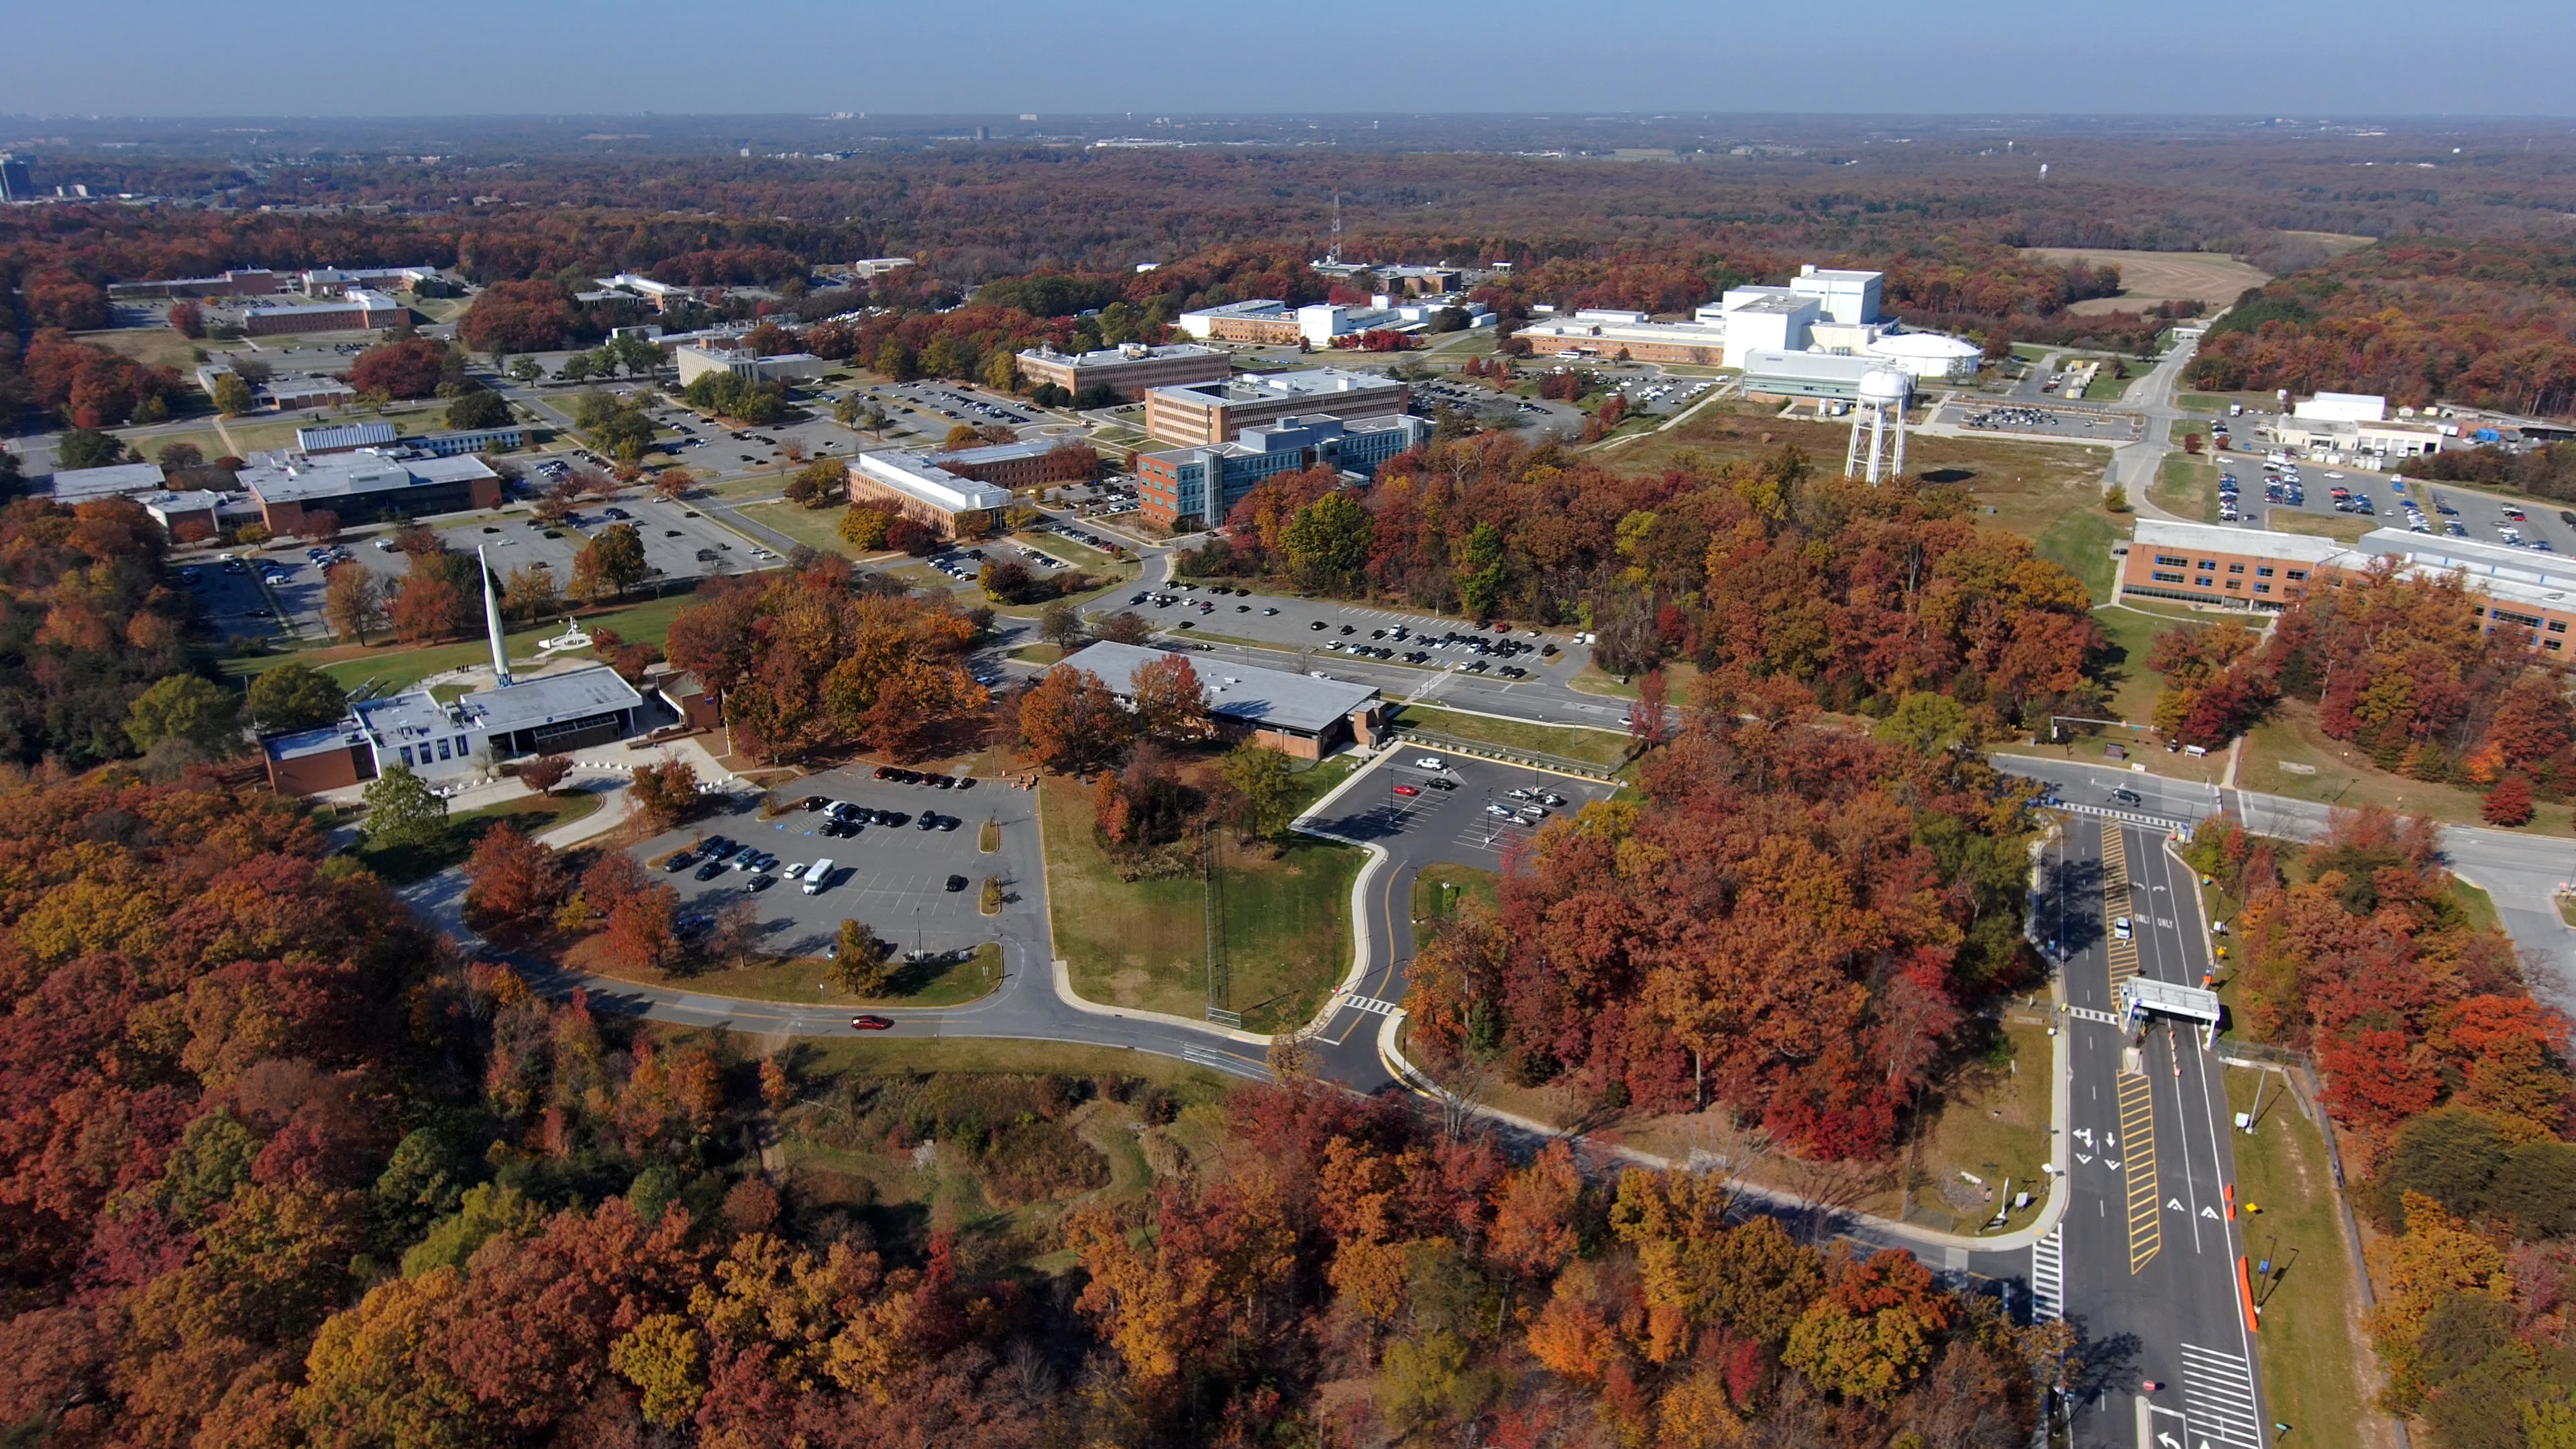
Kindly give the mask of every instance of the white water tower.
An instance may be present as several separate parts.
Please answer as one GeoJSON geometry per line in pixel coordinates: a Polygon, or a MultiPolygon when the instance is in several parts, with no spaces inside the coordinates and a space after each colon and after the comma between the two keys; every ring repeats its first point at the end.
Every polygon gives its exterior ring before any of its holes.
{"type": "Polygon", "coordinates": [[[1912,389],[1912,376],[1897,368],[1874,368],[1864,374],[1860,380],[1846,456],[1845,475],[1875,484],[1904,473],[1905,414],[1912,389]]]}

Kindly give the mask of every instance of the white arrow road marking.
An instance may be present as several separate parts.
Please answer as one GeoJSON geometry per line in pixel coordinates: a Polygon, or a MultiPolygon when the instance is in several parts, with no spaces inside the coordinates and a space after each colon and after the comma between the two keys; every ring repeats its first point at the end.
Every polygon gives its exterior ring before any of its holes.
{"type": "Polygon", "coordinates": [[[2077,1153],[2076,1156],[2080,1165],[2089,1165],[2093,1158],[2092,1154],[2082,1153],[2077,1153]]]}
{"type": "Polygon", "coordinates": [[[2115,1170],[2119,1169],[2123,1164],[2119,1161],[2105,1158],[2105,1162],[2107,1167],[2115,1170]]]}
{"type": "Polygon", "coordinates": [[[2167,1206],[2169,1210],[2180,1211],[2185,1211],[2184,1207],[2178,1198],[2169,1198],[2167,1206]]]}
{"type": "Polygon", "coordinates": [[[2218,1215],[2211,1207],[2204,1205],[2200,1210],[2200,1216],[2213,1219],[2217,1219],[2218,1215]]]}
{"type": "Polygon", "coordinates": [[[2159,1443],[2170,1449],[2182,1449],[2182,1445],[2168,1433],[2159,1431],[2156,1436],[2159,1443]]]}

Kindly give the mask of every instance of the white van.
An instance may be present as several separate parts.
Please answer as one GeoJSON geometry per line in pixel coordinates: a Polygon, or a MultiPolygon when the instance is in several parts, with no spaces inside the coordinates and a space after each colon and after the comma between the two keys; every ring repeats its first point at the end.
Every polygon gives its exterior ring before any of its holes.
{"type": "Polygon", "coordinates": [[[816,861],[806,870],[801,887],[802,893],[810,896],[818,894],[827,887],[835,867],[834,861],[827,857],[816,861]]]}

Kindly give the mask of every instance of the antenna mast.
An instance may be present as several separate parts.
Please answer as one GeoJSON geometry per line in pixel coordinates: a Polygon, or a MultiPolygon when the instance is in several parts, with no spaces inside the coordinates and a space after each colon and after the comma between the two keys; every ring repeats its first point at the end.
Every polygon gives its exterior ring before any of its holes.
{"type": "Polygon", "coordinates": [[[1333,203],[1331,229],[1331,240],[1327,260],[1329,264],[1339,265],[1339,242],[1342,232],[1340,213],[1339,192],[1337,188],[1333,194],[1333,203]]]}

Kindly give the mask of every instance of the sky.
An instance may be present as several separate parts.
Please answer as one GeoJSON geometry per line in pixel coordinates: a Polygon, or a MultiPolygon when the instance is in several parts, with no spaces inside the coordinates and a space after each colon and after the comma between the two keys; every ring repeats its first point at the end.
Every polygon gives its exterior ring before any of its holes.
{"type": "Polygon", "coordinates": [[[1969,7],[1852,0],[1825,6],[1752,5],[1735,0],[1481,0],[1290,0],[975,0],[955,5],[867,0],[451,0],[439,5],[271,0],[243,11],[187,0],[24,0],[0,26],[0,114],[194,116],[868,112],[872,114],[1675,111],[1919,114],[1957,113],[2348,116],[2576,114],[2576,27],[2563,0],[2458,0],[2432,6],[2388,0],[2172,0],[2154,5],[1997,0],[1969,7]]]}

